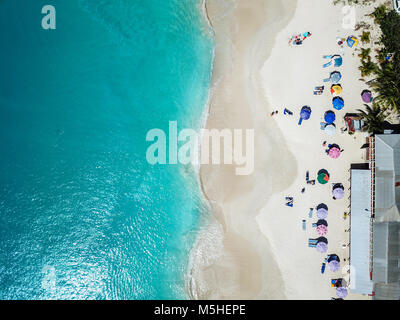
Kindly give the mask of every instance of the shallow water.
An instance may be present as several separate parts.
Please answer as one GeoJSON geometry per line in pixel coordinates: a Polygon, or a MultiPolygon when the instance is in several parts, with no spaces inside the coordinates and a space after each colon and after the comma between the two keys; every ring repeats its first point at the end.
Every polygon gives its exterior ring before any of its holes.
{"type": "Polygon", "coordinates": [[[0,299],[162,299],[185,298],[184,277],[203,205],[196,174],[193,170],[179,165],[151,166],[146,161],[145,154],[149,143],[145,141],[147,131],[153,128],[167,129],[169,120],[177,120],[179,127],[199,128],[209,89],[212,59],[212,40],[201,14],[199,0],[52,0],[57,12],[57,30],[41,29],[41,7],[49,3],[41,0],[2,0],[0,4],[0,37],[3,43],[0,52],[0,269],[0,299]]]}

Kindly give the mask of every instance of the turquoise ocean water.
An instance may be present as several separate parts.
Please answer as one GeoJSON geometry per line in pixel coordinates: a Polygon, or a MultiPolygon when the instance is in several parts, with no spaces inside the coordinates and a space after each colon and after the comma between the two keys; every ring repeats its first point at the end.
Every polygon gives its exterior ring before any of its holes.
{"type": "Polygon", "coordinates": [[[178,165],[150,166],[144,156],[149,143],[145,141],[147,131],[153,128],[167,129],[169,120],[177,120],[179,127],[199,128],[209,89],[212,59],[212,38],[201,14],[200,0],[0,0],[0,165],[0,299],[164,299],[185,298],[184,283],[190,250],[194,242],[200,214],[204,207],[195,172],[190,168],[178,165]],[[57,30],[41,29],[41,7],[48,4],[56,6],[57,30]]]}

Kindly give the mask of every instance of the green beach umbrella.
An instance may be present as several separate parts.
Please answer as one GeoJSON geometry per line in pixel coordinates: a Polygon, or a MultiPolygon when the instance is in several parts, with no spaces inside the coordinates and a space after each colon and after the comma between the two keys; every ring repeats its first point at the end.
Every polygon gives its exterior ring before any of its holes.
{"type": "Polygon", "coordinates": [[[329,175],[323,172],[319,174],[317,178],[318,182],[321,184],[326,184],[329,180],[329,175]]]}

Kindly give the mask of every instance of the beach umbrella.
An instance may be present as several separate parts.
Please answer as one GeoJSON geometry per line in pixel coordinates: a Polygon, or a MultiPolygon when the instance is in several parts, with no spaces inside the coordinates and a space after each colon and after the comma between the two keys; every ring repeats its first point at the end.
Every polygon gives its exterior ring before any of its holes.
{"type": "Polygon", "coordinates": [[[334,84],[338,84],[341,79],[341,77],[342,77],[340,72],[336,71],[335,71],[330,74],[330,79],[334,84]]]}
{"type": "Polygon", "coordinates": [[[337,261],[337,260],[333,260],[329,262],[328,265],[331,271],[334,272],[338,271],[340,268],[340,262],[337,261]]]}
{"type": "Polygon", "coordinates": [[[370,103],[372,100],[372,95],[371,91],[367,90],[364,90],[361,94],[361,95],[363,102],[368,103],[370,103]]]}
{"type": "Polygon", "coordinates": [[[318,242],[316,246],[317,251],[321,253],[325,253],[328,249],[328,245],[326,243],[322,242],[318,242]]]}
{"type": "Polygon", "coordinates": [[[340,188],[337,188],[333,190],[333,197],[336,199],[342,199],[344,196],[344,190],[340,188]]]}
{"type": "Polygon", "coordinates": [[[340,149],[336,147],[333,147],[329,149],[329,156],[334,159],[337,159],[340,155],[341,154],[340,149]]]}
{"type": "Polygon", "coordinates": [[[336,293],[339,298],[344,298],[348,295],[348,291],[347,290],[345,287],[340,287],[336,289],[336,293]]]}
{"type": "Polygon", "coordinates": [[[332,104],[334,109],[339,110],[343,109],[344,105],[344,101],[343,98],[339,97],[334,97],[332,101],[332,104]]]}
{"type": "MultiPolygon", "coordinates": [[[[333,189],[335,189],[340,188],[344,190],[344,187],[342,183],[337,183],[333,185],[333,189]]],[[[339,146],[335,145],[333,146],[337,146],[337,147],[339,146]]]]}
{"type": "MultiPolygon", "coordinates": [[[[317,226],[324,225],[326,227],[328,227],[328,225],[327,221],[323,219],[319,219],[316,224],[317,226]]],[[[324,241],[323,238],[322,241],[324,241]]]]}
{"type": "Polygon", "coordinates": [[[329,255],[327,262],[328,260],[328,263],[335,260],[336,261],[340,262],[340,260],[339,256],[335,254],[330,254],[332,255],[329,255]]]}
{"type": "Polygon", "coordinates": [[[316,230],[318,234],[318,235],[323,236],[325,236],[327,234],[328,230],[326,226],[322,224],[320,225],[318,225],[316,229],[316,230]]]}
{"type": "Polygon", "coordinates": [[[324,131],[324,132],[330,136],[333,136],[336,132],[336,128],[334,124],[329,124],[325,126],[324,131]]]}
{"type": "Polygon", "coordinates": [[[347,39],[347,45],[351,48],[352,48],[358,45],[358,39],[354,36],[349,36],[347,39]]]}
{"type": "Polygon", "coordinates": [[[336,85],[332,85],[331,88],[331,94],[335,94],[337,95],[341,94],[343,90],[341,85],[339,84],[334,84],[336,85]]]}
{"type": "Polygon", "coordinates": [[[338,67],[342,66],[343,62],[343,60],[341,56],[339,55],[334,55],[333,57],[334,63],[334,67],[338,67]]]}
{"type": "Polygon", "coordinates": [[[329,180],[329,175],[323,172],[319,174],[318,173],[317,179],[320,184],[326,184],[329,180]]]}
{"type": "Polygon", "coordinates": [[[336,117],[334,112],[329,110],[329,111],[326,112],[324,118],[326,123],[331,124],[336,120],[336,117]]]}
{"type": "Polygon", "coordinates": [[[318,243],[319,242],[322,242],[326,244],[328,244],[328,239],[325,237],[322,236],[316,239],[318,243]]]}
{"type": "Polygon", "coordinates": [[[311,108],[308,106],[303,106],[301,110],[300,115],[299,125],[301,124],[303,120],[308,120],[310,118],[311,114],[311,108]]]}
{"type": "Polygon", "coordinates": [[[325,208],[321,208],[317,210],[317,215],[318,219],[324,219],[326,218],[328,214],[328,210],[324,209],[325,208]]]}
{"type": "Polygon", "coordinates": [[[326,209],[327,210],[328,210],[328,206],[324,203],[320,203],[316,208],[318,210],[322,208],[326,209]]]}

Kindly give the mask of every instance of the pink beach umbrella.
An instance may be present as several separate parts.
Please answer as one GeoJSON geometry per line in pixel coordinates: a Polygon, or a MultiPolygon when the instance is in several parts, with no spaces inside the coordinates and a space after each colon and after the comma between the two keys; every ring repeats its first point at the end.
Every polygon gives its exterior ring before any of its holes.
{"type": "Polygon", "coordinates": [[[330,264],[328,264],[331,271],[334,272],[338,271],[340,268],[340,262],[336,260],[333,260],[328,263],[330,264]]]}
{"type": "Polygon", "coordinates": [[[334,159],[337,159],[340,155],[341,154],[340,150],[336,147],[332,147],[329,151],[329,156],[334,159]]]}
{"type": "Polygon", "coordinates": [[[318,242],[316,246],[317,251],[321,253],[325,253],[328,249],[328,245],[326,243],[322,242],[318,242]]]}
{"type": "Polygon", "coordinates": [[[328,230],[326,226],[322,224],[320,225],[318,225],[316,229],[317,233],[321,236],[323,236],[327,234],[328,230]]]}

